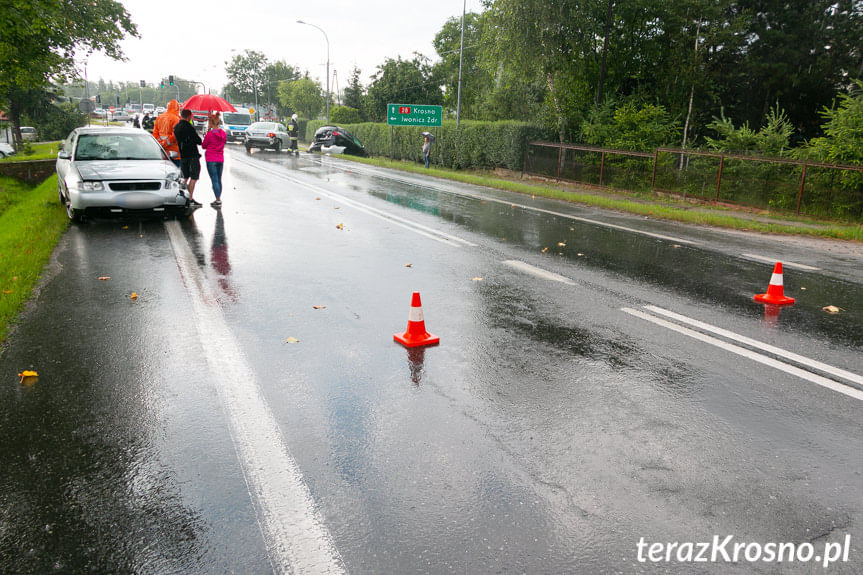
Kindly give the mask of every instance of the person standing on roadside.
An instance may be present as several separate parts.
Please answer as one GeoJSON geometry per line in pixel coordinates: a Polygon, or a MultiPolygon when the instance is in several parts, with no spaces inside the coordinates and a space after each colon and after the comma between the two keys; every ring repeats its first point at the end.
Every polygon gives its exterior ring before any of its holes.
{"type": "Polygon", "coordinates": [[[180,168],[180,153],[174,133],[174,128],[180,120],[179,111],[179,103],[175,100],[171,100],[168,104],[167,111],[159,115],[155,120],[152,134],[165,150],[172,161],[180,168]]]}
{"type": "Polygon", "coordinates": [[[145,113],[145,114],[141,123],[141,127],[145,130],[152,134],[154,131],[154,119],[151,117],[149,112],[145,113]]]}
{"type": "Polygon", "coordinates": [[[197,147],[203,143],[192,122],[193,115],[191,110],[185,108],[181,113],[180,120],[173,129],[174,136],[178,146],[180,155],[180,167],[188,189],[191,204],[195,207],[201,207],[201,203],[194,200],[193,196],[196,183],[200,176],[200,153],[197,147]]]}
{"type": "Polygon", "coordinates": [[[430,164],[430,153],[431,145],[430,140],[428,136],[424,136],[424,143],[422,147],[422,151],[424,159],[425,164],[425,168],[428,169],[430,164]]]}
{"type": "Polygon", "coordinates": [[[219,113],[209,116],[208,125],[208,131],[203,140],[202,146],[205,150],[205,159],[208,173],[211,180],[213,192],[215,196],[215,200],[210,205],[215,209],[220,209],[222,204],[221,199],[222,185],[221,181],[224,163],[224,148],[227,136],[225,132],[221,127],[221,121],[219,113]]]}
{"type": "Polygon", "coordinates": [[[298,148],[298,117],[296,113],[294,113],[287,127],[288,135],[289,133],[290,144],[289,153],[294,153],[295,155],[299,155],[298,148]]]}

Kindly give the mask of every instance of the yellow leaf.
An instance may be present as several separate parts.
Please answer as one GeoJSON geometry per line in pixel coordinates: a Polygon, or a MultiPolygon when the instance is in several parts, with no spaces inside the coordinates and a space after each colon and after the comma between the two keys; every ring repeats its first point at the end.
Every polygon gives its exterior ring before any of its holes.
{"type": "Polygon", "coordinates": [[[104,281],[109,280],[112,278],[109,276],[101,276],[97,278],[99,279],[97,280],[104,281]]]}
{"type": "Polygon", "coordinates": [[[570,227],[569,229],[570,231],[574,231],[574,227],[570,227]]]}
{"type": "Polygon", "coordinates": [[[35,371],[29,370],[25,370],[17,374],[20,377],[35,377],[39,374],[35,371]]]}
{"type": "Polygon", "coordinates": [[[129,229],[129,226],[127,225],[125,225],[120,228],[124,230],[129,229]]]}
{"type": "Polygon", "coordinates": [[[675,244],[671,247],[675,248],[679,248],[682,247],[678,244],[675,244]]]}
{"type": "Polygon", "coordinates": [[[294,343],[298,343],[299,341],[299,340],[293,337],[290,337],[286,339],[286,343],[292,344],[294,343]]]}
{"type": "Polygon", "coordinates": [[[139,295],[135,292],[132,292],[129,297],[133,300],[137,300],[138,296],[139,295]]]}
{"type": "Polygon", "coordinates": [[[472,281],[483,281],[483,278],[481,277],[476,277],[472,278],[472,281]]]}
{"type": "Polygon", "coordinates": [[[558,241],[557,246],[561,247],[565,247],[567,245],[563,242],[559,242],[558,241]]]}
{"type": "Polygon", "coordinates": [[[822,310],[828,313],[832,314],[836,314],[840,312],[840,311],[844,311],[844,309],[833,305],[829,305],[822,308],[822,310]]]}
{"type": "Polygon", "coordinates": [[[339,223],[336,227],[337,229],[342,230],[344,229],[344,225],[343,223],[339,223]]]}
{"type": "Polygon", "coordinates": [[[411,268],[409,267],[412,267],[412,263],[407,263],[406,262],[405,267],[411,268]]]}
{"type": "Polygon", "coordinates": [[[25,370],[18,374],[19,378],[19,383],[27,385],[31,385],[36,382],[38,377],[38,372],[34,371],[25,370]]]}
{"type": "Polygon", "coordinates": [[[548,251],[548,247],[544,247],[541,251],[542,253],[546,253],[548,251]]]}
{"type": "Polygon", "coordinates": [[[584,255],[583,253],[579,253],[576,255],[580,257],[584,255]]]}
{"type": "Polygon", "coordinates": [[[805,287],[801,287],[799,288],[804,291],[808,288],[805,287]]]}
{"type": "Polygon", "coordinates": [[[3,293],[6,294],[10,294],[14,291],[12,290],[3,290],[3,293]]]}
{"type": "Polygon", "coordinates": [[[313,305],[313,309],[317,310],[321,309],[325,309],[327,307],[324,305],[313,305]]]}

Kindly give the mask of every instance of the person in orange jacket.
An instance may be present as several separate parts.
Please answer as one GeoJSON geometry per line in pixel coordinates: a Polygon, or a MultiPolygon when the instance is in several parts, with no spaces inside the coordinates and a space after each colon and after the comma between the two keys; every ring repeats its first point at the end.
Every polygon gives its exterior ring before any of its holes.
{"type": "Polygon", "coordinates": [[[180,156],[178,144],[174,132],[174,128],[180,120],[179,111],[179,103],[175,100],[171,100],[167,106],[167,111],[159,115],[154,122],[153,135],[166,151],[173,162],[179,167],[180,165],[180,156]]]}

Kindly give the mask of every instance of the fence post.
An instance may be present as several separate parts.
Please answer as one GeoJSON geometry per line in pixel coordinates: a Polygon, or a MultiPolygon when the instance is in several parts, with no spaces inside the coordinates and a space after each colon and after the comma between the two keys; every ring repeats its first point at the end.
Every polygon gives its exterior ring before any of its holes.
{"type": "Polygon", "coordinates": [[[563,147],[562,143],[558,143],[559,149],[559,151],[557,165],[556,176],[558,180],[560,179],[561,171],[562,159],[563,147]]]}
{"type": "Polygon", "coordinates": [[[604,166],[605,160],[605,151],[602,151],[601,156],[601,162],[599,180],[599,186],[602,187],[603,183],[604,166]]]}
{"type": "Polygon", "coordinates": [[[655,185],[655,181],[657,168],[659,148],[656,148],[654,154],[653,165],[651,181],[650,188],[653,192],[655,185]]]}
{"type": "Polygon", "coordinates": [[[804,162],[801,178],[800,184],[797,201],[796,211],[796,215],[799,215],[802,201],[802,197],[804,189],[807,170],[807,164],[804,162]]]}
{"type": "Polygon", "coordinates": [[[717,180],[715,197],[714,201],[718,201],[720,192],[720,188],[722,175],[724,160],[724,156],[720,155],[720,162],[718,172],[717,180]]]}

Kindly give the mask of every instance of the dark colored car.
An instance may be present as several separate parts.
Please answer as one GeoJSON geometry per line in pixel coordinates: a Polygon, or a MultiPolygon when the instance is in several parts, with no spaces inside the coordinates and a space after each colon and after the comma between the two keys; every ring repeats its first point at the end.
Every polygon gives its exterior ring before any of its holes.
{"type": "Polygon", "coordinates": [[[342,127],[338,126],[325,126],[320,128],[315,132],[313,140],[309,148],[309,152],[320,151],[326,153],[344,153],[352,155],[365,156],[366,152],[362,143],[348,131],[342,127]]]}

